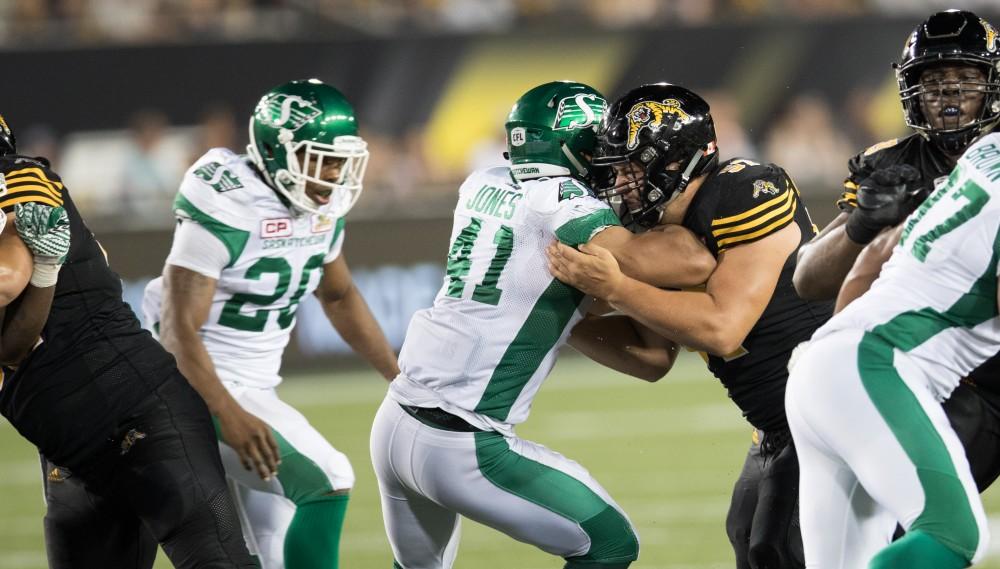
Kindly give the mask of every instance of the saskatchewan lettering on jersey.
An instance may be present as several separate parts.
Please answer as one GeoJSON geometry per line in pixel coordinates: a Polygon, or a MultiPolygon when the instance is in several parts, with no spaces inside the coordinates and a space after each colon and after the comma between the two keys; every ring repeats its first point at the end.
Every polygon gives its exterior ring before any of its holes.
{"type": "Polygon", "coordinates": [[[509,220],[513,217],[518,203],[523,197],[523,193],[487,185],[483,185],[466,204],[467,208],[476,212],[509,220]]]}
{"type": "Polygon", "coordinates": [[[272,249],[283,248],[302,247],[316,245],[324,242],[326,235],[315,235],[307,237],[273,238],[262,240],[262,249],[272,249]]]}

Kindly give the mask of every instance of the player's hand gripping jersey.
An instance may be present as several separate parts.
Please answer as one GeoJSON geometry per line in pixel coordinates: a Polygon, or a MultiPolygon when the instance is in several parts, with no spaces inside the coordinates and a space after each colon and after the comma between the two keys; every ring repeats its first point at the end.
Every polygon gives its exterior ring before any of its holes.
{"type": "Polygon", "coordinates": [[[930,188],[935,187],[946,178],[952,169],[951,162],[939,148],[919,134],[914,134],[901,139],[893,139],[876,144],[851,158],[848,163],[849,175],[843,184],[844,190],[837,204],[843,212],[857,208],[857,191],[861,184],[877,170],[901,164],[912,166],[920,172],[922,181],[930,188]]]}
{"type": "Polygon", "coordinates": [[[61,268],[51,309],[41,335],[42,341],[15,371],[5,369],[0,398],[0,409],[18,430],[49,458],[61,465],[72,464],[106,442],[123,415],[176,371],[171,357],[141,328],[132,310],[122,300],[121,280],[110,268],[102,249],[83,221],[62,182],[44,160],[11,155],[0,158],[0,171],[7,190],[0,197],[0,206],[5,214],[12,211],[15,204],[32,202],[65,208],[70,221],[71,245],[65,262],[61,268]],[[70,409],[85,409],[86,413],[74,414],[70,409]],[[52,416],[51,409],[61,409],[58,417],[52,416]]]}
{"type": "MultiPolygon", "coordinates": [[[[707,356],[710,371],[720,379],[752,425],[765,431],[783,429],[785,425],[783,400],[788,357],[795,346],[809,337],[831,314],[833,303],[805,301],[796,294],[792,281],[796,260],[794,252],[785,263],[770,301],[738,351],[725,357],[707,356]]],[[[793,223],[799,225],[802,243],[808,242],[817,232],[794,184],[784,170],[774,164],[761,164],[745,159],[733,159],[723,163],[705,180],[690,204],[683,225],[704,239],[706,245],[717,258],[731,248],[760,240],[793,223]]]]}
{"type": "Polygon", "coordinates": [[[573,246],[588,242],[600,230],[619,223],[612,210],[578,182],[566,177],[544,178],[516,183],[507,168],[494,168],[473,173],[460,188],[444,283],[431,308],[417,312],[411,321],[400,356],[401,375],[392,382],[389,394],[401,403],[421,407],[439,407],[462,418],[479,428],[506,432],[527,418],[533,397],[554,364],[557,352],[584,311],[582,293],[554,279],[546,268],[545,247],[555,239],[573,246]]]}
{"type": "Polygon", "coordinates": [[[1000,179],[1000,134],[990,134],[971,146],[962,157],[947,182],[936,189],[906,221],[900,243],[870,290],[816,332],[814,340],[843,329],[865,330],[908,354],[925,374],[933,393],[941,400],[946,399],[960,379],[997,352],[1000,336],[997,314],[997,282],[1000,253],[1000,197],[996,193],[1000,179]],[[948,271],[937,267],[949,265],[948,271]]]}
{"type": "MultiPolygon", "coordinates": [[[[267,389],[278,385],[281,356],[289,340],[299,302],[318,287],[324,265],[333,261],[340,253],[344,237],[343,220],[317,214],[294,217],[275,191],[263,182],[245,157],[224,149],[212,149],[196,162],[186,174],[174,203],[178,224],[173,250],[165,263],[188,269],[218,281],[209,317],[201,330],[202,339],[221,380],[267,389]],[[204,247],[190,247],[186,239],[201,239],[204,247]]],[[[144,300],[146,315],[159,316],[162,297],[162,277],[150,282],[144,300]]]]}

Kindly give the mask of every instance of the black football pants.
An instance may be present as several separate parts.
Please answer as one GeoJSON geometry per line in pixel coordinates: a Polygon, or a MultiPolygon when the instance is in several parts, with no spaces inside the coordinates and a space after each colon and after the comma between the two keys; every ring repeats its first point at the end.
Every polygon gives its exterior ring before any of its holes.
{"type": "Polygon", "coordinates": [[[762,445],[755,442],[750,448],[741,473],[735,484],[726,523],[727,533],[734,550],[737,569],[801,569],[805,567],[798,515],[798,464],[794,446],[790,440],[783,448],[770,454],[762,453],[762,445]]]}
{"type": "MultiPolygon", "coordinates": [[[[992,391],[962,381],[943,406],[951,424],[965,448],[974,479],[980,492],[985,491],[1000,475],[1000,396],[992,391]]],[[[975,371],[973,377],[977,377],[975,371]]]]}
{"type": "Polygon", "coordinates": [[[157,541],[177,569],[240,569],[257,567],[247,551],[236,513],[227,489],[214,429],[205,403],[178,373],[148,396],[120,426],[115,436],[98,455],[68,469],[57,469],[43,460],[48,511],[45,521],[46,544],[51,569],[65,569],[85,567],[116,569],[148,569],[152,564],[157,541]]]}

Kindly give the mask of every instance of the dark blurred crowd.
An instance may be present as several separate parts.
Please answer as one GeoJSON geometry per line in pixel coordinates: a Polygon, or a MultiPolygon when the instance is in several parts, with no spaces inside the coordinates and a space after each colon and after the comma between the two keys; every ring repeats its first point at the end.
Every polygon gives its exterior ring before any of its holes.
{"type": "MultiPolygon", "coordinates": [[[[47,125],[27,125],[19,130],[24,153],[49,156],[68,181],[80,206],[104,228],[141,228],[170,225],[170,205],[185,169],[207,149],[219,146],[240,150],[246,147],[246,117],[225,106],[205,109],[197,125],[174,125],[162,111],[146,110],[130,116],[127,130],[72,133],[60,136],[47,125]],[[95,165],[95,156],[105,162],[95,165]]],[[[715,116],[722,158],[741,156],[782,164],[811,200],[832,205],[839,192],[849,156],[870,145],[905,132],[894,91],[878,88],[853,92],[845,101],[833,102],[818,94],[804,93],[790,99],[759,128],[752,132],[743,126],[743,110],[732,96],[720,90],[703,90],[715,116]]],[[[369,145],[371,156],[365,179],[365,190],[352,215],[360,217],[430,215],[446,214],[452,207],[457,185],[470,169],[503,163],[503,135],[469,150],[464,166],[446,170],[428,157],[433,153],[422,129],[416,128],[398,137],[363,128],[361,133],[369,145]]]]}
{"type": "Polygon", "coordinates": [[[4,0],[0,2],[0,45],[27,48],[42,46],[231,41],[305,37],[336,24],[342,32],[366,35],[416,31],[437,32],[505,31],[516,27],[541,28],[586,25],[609,29],[669,24],[694,26],[766,18],[813,19],[856,16],[867,13],[886,15],[920,15],[955,5],[967,9],[995,9],[996,0],[502,0],[4,0]]]}
{"type": "MultiPolygon", "coordinates": [[[[915,19],[948,4],[933,0],[0,0],[0,50],[60,45],[183,42],[188,38],[226,41],[265,37],[297,39],[295,28],[303,22],[337,22],[360,33],[405,32],[410,29],[463,31],[507,28],[523,23],[582,22],[605,28],[683,24],[697,26],[718,20],[776,16],[800,19],[852,16],[870,12],[913,15],[915,19]]],[[[100,226],[136,229],[170,224],[170,204],[186,168],[207,149],[218,146],[241,150],[246,145],[246,110],[215,106],[205,108],[196,124],[177,124],[164,111],[153,108],[131,115],[124,129],[66,133],[56,124],[17,125],[24,153],[50,156],[68,181],[80,206],[100,226]]],[[[743,156],[781,164],[791,173],[812,203],[832,204],[838,195],[850,156],[874,143],[905,134],[896,86],[886,65],[885,75],[874,84],[860,84],[845,92],[791,93],[765,110],[746,107],[748,100],[710,86],[687,85],[706,95],[715,116],[723,158],[743,156]]],[[[451,210],[456,185],[470,169],[503,163],[504,142],[499,124],[495,136],[469,148],[464,163],[445,166],[435,156],[426,127],[414,125],[401,132],[382,132],[362,124],[362,133],[371,151],[364,192],[352,216],[439,215],[451,210]]],[[[996,10],[995,0],[962,1],[962,8],[996,10]]]]}

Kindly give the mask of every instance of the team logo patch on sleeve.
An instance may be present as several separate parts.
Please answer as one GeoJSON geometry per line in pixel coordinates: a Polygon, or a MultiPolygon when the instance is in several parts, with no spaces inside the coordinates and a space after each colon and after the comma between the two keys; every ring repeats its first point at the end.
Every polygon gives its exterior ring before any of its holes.
{"type": "Polygon", "coordinates": [[[778,188],[771,182],[766,180],[761,179],[753,182],[753,198],[758,198],[760,194],[777,195],[779,192],[778,188]]]}
{"type": "Polygon", "coordinates": [[[634,105],[627,115],[629,123],[629,130],[627,144],[628,150],[634,150],[638,144],[638,134],[646,127],[652,131],[659,130],[663,125],[665,116],[671,116],[676,117],[673,128],[679,130],[681,125],[691,120],[690,115],[683,110],[680,103],[677,99],[667,99],[662,102],[650,101],[643,101],[634,105]]]}

